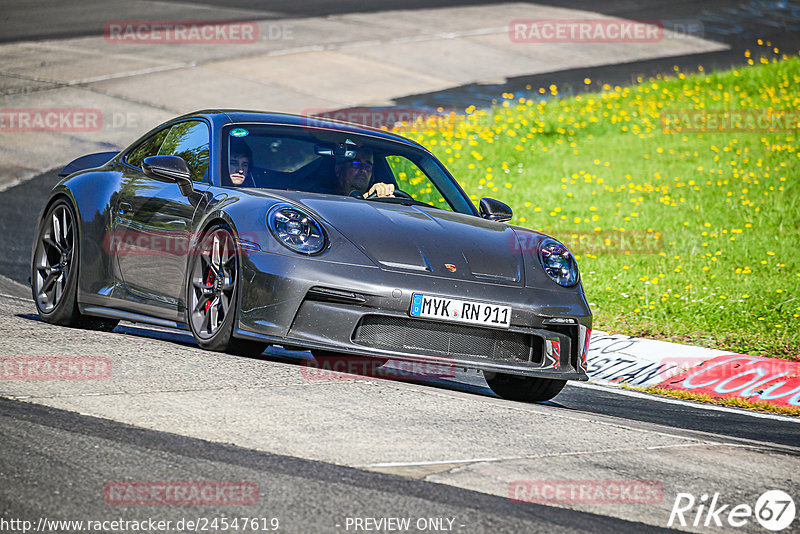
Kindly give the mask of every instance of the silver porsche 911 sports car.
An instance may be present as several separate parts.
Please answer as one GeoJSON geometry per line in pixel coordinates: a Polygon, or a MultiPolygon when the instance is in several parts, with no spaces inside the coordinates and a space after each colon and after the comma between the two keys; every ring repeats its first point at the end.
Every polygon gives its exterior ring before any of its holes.
{"type": "Polygon", "coordinates": [[[52,190],[42,211],[33,249],[31,271],[32,293],[41,317],[49,323],[107,330],[124,320],[189,329],[201,348],[238,353],[260,353],[270,344],[307,349],[320,361],[340,355],[370,361],[399,360],[482,370],[491,388],[503,398],[539,402],[556,396],[567,380],[585,380],[591,316],[574,258],[566,247],[546,235],[509,224],[511,208],[486,197],[477,208],[442,164],[426,148],[399,135],[331,120],[281,114],[216,110],[187,114],[160,125],[121,152],[92,154],[77,159],[62,169],[63,180],[52,190]]]}

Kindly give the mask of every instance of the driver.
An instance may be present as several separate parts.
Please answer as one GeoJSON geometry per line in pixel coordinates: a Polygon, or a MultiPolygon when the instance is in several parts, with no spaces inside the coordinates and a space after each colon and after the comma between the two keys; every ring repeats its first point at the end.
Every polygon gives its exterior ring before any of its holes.
{"type": "Polygon", "coordinates": [[[334,171],[341,194],[348,195],[354,191],[367,197],[374,193],[379,197],[394,197],[395,185],[381,182],[369,185],[372,177],[373,161],[373,154],[370,149],[362,148],[357,150],[354,159],[339,158],[336,162],[334,171]]]}
{"type": "Polygon", "coordinates": [[[229,162],[229,175],[231,182],[235,185],[242,185],[246,180],[255,186],[255,182],[250,171],[250,166],[252,159],[252,153],[249,147],[243,143],[231,143],[229,162]]]}

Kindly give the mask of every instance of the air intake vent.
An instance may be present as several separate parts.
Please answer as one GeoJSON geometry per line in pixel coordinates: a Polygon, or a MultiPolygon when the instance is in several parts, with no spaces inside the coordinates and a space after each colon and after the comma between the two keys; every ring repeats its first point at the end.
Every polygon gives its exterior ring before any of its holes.
{"type": "Polygon", "coordinates": [[[364,317],[359,323],[354,334],[354,343],[376,348],[412,354],[419,353],[428,355],[475,358],[511,362],[527,362],[531,360],[532,336],[503,330],[480,328],[461,325],[388,316],[370,315],[364,317]]]}

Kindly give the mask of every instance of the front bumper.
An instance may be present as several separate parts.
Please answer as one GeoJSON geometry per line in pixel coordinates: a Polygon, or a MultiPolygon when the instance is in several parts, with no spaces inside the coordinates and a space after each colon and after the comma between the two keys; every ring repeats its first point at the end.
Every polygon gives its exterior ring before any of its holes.
{"type": "Polygon", "coordinates": [[[497,284],[478,281],[444,279],[432,273],[421,274],[268,253],[254,252],[243,255],[239,315],[235,336],[277,344],[327,350],[352,355],[430,363],[519,375],[571,380],[587,380],[586,369],[587,342],[591,326],[591,314],[583,294],[578,288],[534,289],[511,284],[497,284]],[[485,302],[501,303],[512,307],[511,328],[496,329],[409,317],[411,298],[414,292],[485,302]]]}

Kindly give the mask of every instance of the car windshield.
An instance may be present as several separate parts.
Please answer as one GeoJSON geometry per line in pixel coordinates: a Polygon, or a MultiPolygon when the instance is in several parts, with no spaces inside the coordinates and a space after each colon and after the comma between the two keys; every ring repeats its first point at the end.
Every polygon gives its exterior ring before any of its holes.
{"type": "Polygon", "coordinates": [[[472,214],[476,213],[470,201],[438,161],[426,152],[394,142],[337,131],[307,128],[269,126],[246,124],[230,126],[224,129],[222,186],[227,187],[242,187],[301,191],[324,194],[347,196],[382,202],[425,205],[440,209],[472,214]],[[382,188],[395,188],[391,197],[368,195],[377,183],[382,188]]]}

